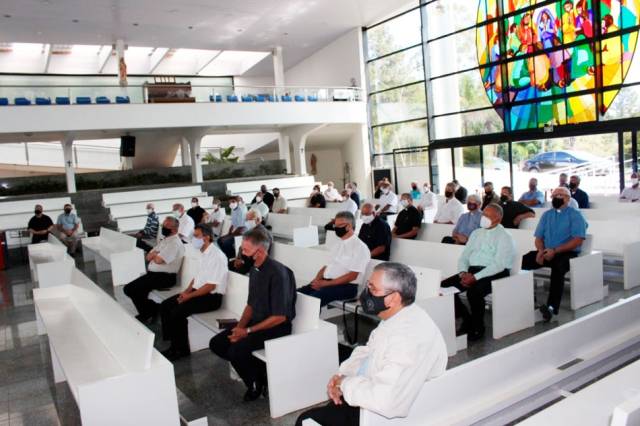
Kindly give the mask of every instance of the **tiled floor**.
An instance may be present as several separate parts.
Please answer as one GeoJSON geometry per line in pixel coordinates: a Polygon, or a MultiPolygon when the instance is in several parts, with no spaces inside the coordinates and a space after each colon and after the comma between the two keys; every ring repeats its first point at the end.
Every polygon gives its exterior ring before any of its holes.
{"type": "MultiPolygon", "coordinates": [[[[54,385],[46,336],[37,336],[30,278],[25,260],[13,259],[8,270],[0,271],[0,426],[11,425],[45,426],[54,425],[74,426],[80,424],[78,410],[66,384],[54,385]]],[[[221,426],[293,425],[299,412],[277,419],[270,419],[267,399],[261,399],[252,403],[243,403],[244,385],[230,379],[228,365],[205,350],[174,363],[177,386],[189,399],[207,413],[210,425],[221,426]]],[[[558,320],[548,324],[538,323],[534,328],[520,332],[496,341],[488,337],[449,359],[449,368],[458,365],[555,327],[636,292],[624,292],[620,284],[611,284],[608,298],[603,302],[573,313],[567,308],[562,310],[558,320]]],[[[88,276],[123,304],[128,309],[132,308],[119,289],[114,293],[109,273],[96,274],[92,264],[83,265],[78,263],[88,276]]],[[[361,326],[361,336],[376,325],[362,321],[361,326]]],[[[541,289],[538,293],[539,300],[543,300],[545,292],[541,289]]],[[[335,321],[342,330],[342,322],[339,316],[335,321]]],[[[150,327],[158,332],[159,323],[150,327]]],[[[157,342],[158,349],[163,349],[163,343],[157,342]]]]}

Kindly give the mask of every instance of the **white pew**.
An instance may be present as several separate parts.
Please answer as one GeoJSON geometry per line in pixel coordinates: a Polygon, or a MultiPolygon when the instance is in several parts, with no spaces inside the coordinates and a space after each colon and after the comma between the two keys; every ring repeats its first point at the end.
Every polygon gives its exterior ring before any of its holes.
{"type": "Polygon", "coordinates": [[[319,208],[297,207],[290,207],[288,213],[290,215],[294,215],[311,216],[311,224],[316,226],[323,227],[334,218],[337,213],[336,209],[319,208]]]}
{"type": "Polygon", "coordinates": [[[442,270],[442,277],[446,278],[458,273],[458,261],[464,249],[464,246],[444,244],[440,243],[401,239],[393,238],[391,245],[391,251],[390,260],[410,265],[442,270]]]}
{"type": "Polygon", "coordinates": [[[640,424],[640,394],[638,394],[636,388],[635,392],[635,396],[627,400],[623,403],[615,407],[613,413],[611,421],[611,426],[634,426],[640,424]]]}
{"type": "Polygon", "coordinates": [[[315,277],[318,271],[330,261],[331,256],[328,251],[311,248],[296,247],[292,245],[274,242],[271,249],[271,257],[290,268],[293,272],[296,279],[296,284],[298,288],[302,287],[310,283],[315,277]]]}
{"type": "Polygon", "coordinates": [[[116,204],[109,207],[109,215],[112,220],[117,221],[118,219],[137,216],[147,216],[146,207],[147,203],[153,203],[156,214],[167,214],[171,213],[174,204],[182,204],[187,211],[191,205],[191,198],[195,197],[199,198],[199,206],[205,209],[211,209],[213,201],[205,192],[200,194],[194,194],[190,197],[185,197],[144,201],[142,202],[138,201],[127,203],[116,204]]]}
{"type": "Polygon", "coordinates": [[[526,401],[535,395],[540,406],[562,395],[562,389],[555,388],[565,380],[580,373],[598,374],[594,367],[616,353],[624,354],[626,349],[640,342],[640,296],[634,296],[581,318],[498,351],[446,371],[442,376],[425,383],[413,404],[407,418],[388,419],[366,410],[360,411],[360,426],[392,425],[447,425],[486,424],[507,424],[526,414],[533,408],[526,401]]]}
{"type": "Polygon", "coordinates": [[[319,238],[318,227],[314,226],[306,226],[308,227],[296,228],[293,231],[293,245],[297,247],[314,247],[319,245],[319,238]]]}
{"type": "Polygon", "coordinates": [[[440,243],[445,236],[451,236],[455,225],[449,224],[441,224],[430,223],[426,224],[423,224],[417,235],[416,240],[425,241],[436,242],[440,243]]]}
{"type": "Polygon", "coordinates": [[[64,274],[69,267],[75,267],[75,261],[67,253],[67,247],[53,235],[49,234],[47,242],[35,244],[31,244],[27,247],[28,251],[29,266],[32,282],[37,282],[42,281],[39,286],[46,287],[47,285],[46,281],[60,274],[64,274]]]}
{"type": "Polygon", "coordinates": [[[75,268],[71,282],[54,287],[34,289],[34,300],[39,330],[48,335],[55,382],[67,382],[78,405],[82,424],[100,426],[149,424],[173,426],[179,423],[179,418],[173,366],[153,348],[154,336],[151,332],[122,309],[116,302],[75,268]]]}
{"type": "Polygon", "coordinates": [[[83,256],[85,262],[95,260],[96,270],[98,272],[111,270],[113,286],[117,286],[126,284],[146,273],[144,261],[144,254],[142,250],[136,247],[136,238],[116,232],[106,228],[100,228],[100,236],[86,238],[82,240],[83,244],[83,256]]]}
{"type": "Polygon", "coordinates": [[[185,186],[171,187],[162,188],[139,190],[118,192],[104,193],[102,196],[102,202],[104,207],[110,207],[113,205],[126,203],[150,201],[155,201],[164,199],[183,198],[191,197],[197,194],[203,194],[201,185],[189,185],[185,186]]]}
{"type": "Polygon", "coordinates": [[[259,190],[262,184],[266,185],[270,193],[276,187],[280,189],[282,196],[288,200],[300,200],[308,198],[315,183],[314,176],[293,176],[273,179],[251,180],[231,183],[227,183],[225,191],[229,194],[241,196],[246,203],[248,204],[259,190]]]}
{"type": "Polygon", "coordinates": [[[275,237],[291,240],[293,239],[294,229],[309,227],[311,224],[311,216],[307,215],[287,214],[270,213],[267,221],[267,225],[271,226],[271,234],[275,237]]]}

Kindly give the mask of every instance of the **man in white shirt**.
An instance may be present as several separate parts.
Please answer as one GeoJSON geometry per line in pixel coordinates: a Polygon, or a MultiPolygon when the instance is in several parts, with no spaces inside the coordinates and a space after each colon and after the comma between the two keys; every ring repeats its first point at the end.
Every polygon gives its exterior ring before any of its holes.
{"type": "Polygon", "coordinates": [[[416,206],[421,213],[429,219],[433,218],[437,214],[438,206],[438,200],[436,195],[430,189],[430,184],[426,181],[423,186],[423,192],[421,196],[419,201],[416,206]]]}
{"type": "Polygon", "coordinates": [[[455,191],[455,185],[452,183],[448,183],[445,188],[445,202],[439,209],[434,219],[434,223],[447,224],[456,224],[458,219],[464,212],[464,208],[461,202],[454,197],[455,191]]]}
{"type": "Polygon", "coordinates": [[[186,244],[190,242],[193,235],[195,224],[192,218],[186,213],[183,204],[177,203],[172,206],[172,211],[174,216],[179,222],[178,234],[181,241],[186,244]]]}
{"type": "Polygon", "coordinates": [[[274,201],[272,207],[272,211],[275,213],[283,214],[287,213],[287,201],[285,197],[281,195],[279,188],[274,188],[273,191],[274,201]]]}
{"type": "Polygon", "coordinates": [[[147,254],[146,259],[148,263],[148,272],[123,287],[124,293],[131,299],[139,314],[135,317],[142,322],[147,322],[154,319],[158,313],[158,305],[147,297],[152,290],[170,288],[177,283],[177,273],[181,266],[185,250],[184,245],[178,236],[179,221],[174,217],[167,217],[163,222],[161,232],[164,238],[158,243],[154,249],[147,254]]]}
{"type": "Polygon", "coordinates": [[[225,210],[220,208],[220,201],[215,199],[214,199],[212,203],[212,209],[211,213],[207,213],[205,221],[211,228],[215,238],[220,237],[222,229],[222,224],[226,217],[225,210]]]}
{"type": "Polygon", "coordinates": [[[388,262],[377,265],[360,297],[364,312],[378,316],[382,321],[371,334],[366,345],[356,347],[349,358],[341,364],[338,373],[332,377],[327,386],[328,395],[331,401],[326,406],[309,410],[298,417],[296,426],[301,426],[304,419],[312,419],[321,425],[359,426],[360,409],[368,410],[390,419],[406,417],[425,382],[441,375],[445,372],[448,358],[445,342],[438,328],[426,312],[414,303],[417,285],[414,273],[405,265],[388,262]]]}
{"type": "Polygon", "coordinates": [[[187,322],[187,318],[193,314],[217,310],[221,305],[223,295],[226,289],[228,277],[227,259],[223,252],[213,244],[214,238],[211,228],[202,224],[195,226],[192,244],[201,254],[200,264],[196,275],[184,291],[165,300],[160,306],[160,312],[162,325],[163,339],[171,341],[171,346],[161,353],[171,361],[190,355],[187,322]]]}
{"type": "Polygon", "coordinates": [[[269,207],[264,201],[262,192],[258,192],[255,197],[255,203],[252,204],[250,210],[253,210],[259,212],[262,217],[265,221],[269,213],[269,207]]]}
{"type": "Polygon", "coordinates": [[[355,216],[356,213],[358,209],[358,207],[354,200],[350,198],[350,192],[347,190],[343,190],[341,194],[342,196],[342,200],[340,203],[340,210],[343,211],[347,211],[351,213],[355,216]]]}
{"type": "Polygon", "coordinates": [[[333,182],[329,181],[327,184],[327,188],[324,192],[324,196],[326,201],[329,202],[338,202],[342,201],[342,198],[340,194],[335,187],[333,182]]]}
{"type": "Polygon", "coordinates": [[[380,186],[381,194],[378,200],[376,207],[376,214],[380,216],[384,221],[388,215],[392,215],[397,213],[398,198],[396,194],[391,190],[391,185],[389,182],[383,181],[380,186]]]}
{"type": "Polygon", "coordinates": [[[334,229],[336,236],[341,239],[332,249],[330,263],[320,269],[311,283],[299,289],[298,291],[321,299],[321,306],[324,306],[335,300],[346,300],[355,298],[357,294],[358,284],[362,281],[365,270],[370,259],[370,252],[366,244],[355,235],[355,216],[349,212],[340,212],[335,216],[334,229]]]}
{"type": "Polygon", "coordinates": [[[622,202],[640,202],[640,186],[638,177],[638,173],[633,172],[631,176],[631,186],[624,189],[621,194],[619,200],[622,202]]]}

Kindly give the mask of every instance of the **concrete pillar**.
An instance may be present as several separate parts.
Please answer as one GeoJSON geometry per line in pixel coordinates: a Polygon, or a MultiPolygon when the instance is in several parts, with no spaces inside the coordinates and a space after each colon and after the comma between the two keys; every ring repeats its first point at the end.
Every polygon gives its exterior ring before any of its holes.
{"type": "Polygon", "coordinates": [[[313,124],[311,125],[302,125],[290,127],[283,130],[284,134],[289,137],[293,148],[293,160],[292,158],[293,173],[299,175],[307,175],[306,160],[306,154],[305,150],[307,137],[314,132],[326,126],[326,124],[313,124]]]}
{"type": "Polygon", "coordinates": [[[190,157],[192,176],[192,183],[203,183],[203,171],[201,157],[200,153],[202,137],[201,135],[197,135],[189,137],[189,147],[190,157]]]}
{"type": "Polygon", "coordinates": [[[291,164],[290,145],[290,139],[288,135],[283,135],[281,132],[278,139],[279,155],[279,159],[285,160],[286,166],[286,172],[291,174],[292,170],[291,164]]]}
{"type": "Polygon", "coordinates": [[[182,166],[190,166],[191,162],[189,150],[189,141],[187,138],[183,137],[181,141],[181,156],[182,166]]]}
{"type": "Polygon", "coordinates": [[[285,86],[284,67],[283,56],[283,50],[281,46],[278,46],[273,49],[272,53],[274,70],[274,82],[275,86],[280,87],[285,86]]]}
{"type": "Polygon", "coordinates": [[[134,157],[121,157],[121,166],[122,170],[131,170],[133,169],[133,165],[134,157]]]}
{"type": "Polygon", "coordinates": [[[119,86],[124,87],[128,85],[127,76],[127,69],[125,57],[125,53],[126,47],[124,42],[122,39],[118,39],[115,44],[115,49],[117,61],[118,70],[118,74],[119,86]]]}
{"type": "Polygon", "coordinates": [[[64,158],[65,170],[67,189],[68,193],[76,193],[75,171],[74,167],[73,156],[73,135],[67,134],[61,143],[62,143],[63,153],[64,158]]]}

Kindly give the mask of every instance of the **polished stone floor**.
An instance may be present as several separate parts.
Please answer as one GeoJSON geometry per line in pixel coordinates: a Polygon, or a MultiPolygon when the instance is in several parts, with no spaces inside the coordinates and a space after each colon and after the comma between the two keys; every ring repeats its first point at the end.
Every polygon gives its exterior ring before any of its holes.
{"type": "MultiPolygon", "coordinates": [[[[11,425],[61,425],[68,426],[80,424],[78,410],[66,384],[53,385],[47,336],[37,336],[31,284],[26,259],[14,256],[10,259],[9,268],[0,272],[0,426],[11,425]]],[[[210,425],[230,426],[251,425],[293,425],[298,413],[293,413],[278,419],[270,419],[268,401],[263,399],[250,403],[242,403],[242,397],[245,389],[241,383],[231,380],[228,365],[205,350],[178,361],[174,365],[177,385],[182,393],[207,414],[210,425]]],[[[535,327],[506,337],[496,341],[489,337],[470,346],[449,359],[450,368],[477,358],[572,320],[639,291],[624,292],[620,283],[609,285],[609,295],[604,301],[572,313],[566,305],[556,320],[548,324],[537,323],[535,327]]],[[[78,260],[78,266],[93,280],[130,310],[132,306],[118,288],[114,293],[109,273],[96,273],[93,263],[84,265],[78,260]]],[[[361,320],[360,341],[365,342],[368,331],[376,325],[372,322],[361,320]]],[[[544,288],[537,290],[538,300],[544,300],[544,288]]],[[[339,315],[334,320],[342,332],[342,319],[339,315]]],[[[156,347],[162,351],[164,343],[158,340],[156,347]]],[[[151,324],[151,329],[158,332],[159,324],[151,324]]],[[[490,324],[490,317],[488,312],[486,324],[490,324]]],[[[568,304],[569,298],[565,296],[564,301],[568,304]]],[[[489,327],[487,335],[492,335],[489,327]]]]}

